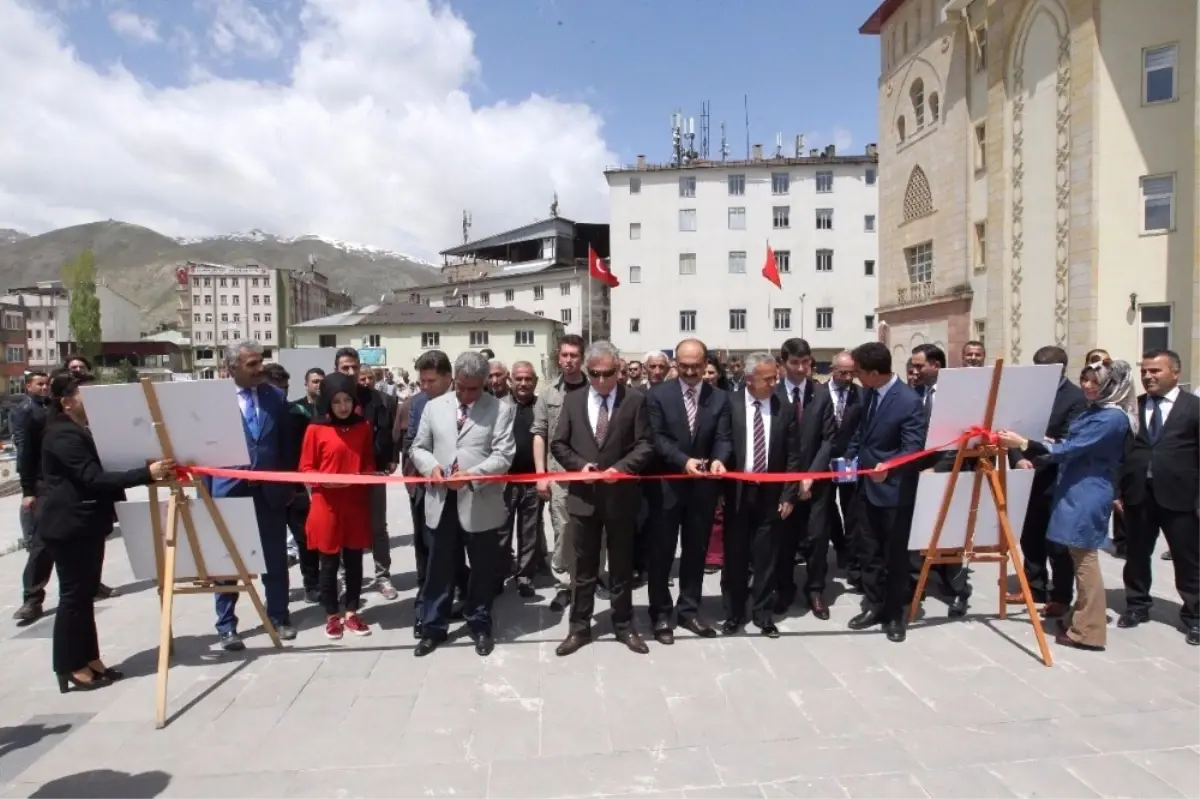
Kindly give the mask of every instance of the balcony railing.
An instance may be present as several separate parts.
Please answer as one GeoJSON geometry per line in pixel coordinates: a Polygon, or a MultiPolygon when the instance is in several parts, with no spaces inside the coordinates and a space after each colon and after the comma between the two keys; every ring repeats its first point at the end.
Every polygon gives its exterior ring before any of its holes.
{"type": "Polygon", "coordinates": [[[897,288],[897,298],[898,304],[903,305],[915,304],[932,300],[935,296],[934,285],[932,281],[913,283],[906,287],[897,288]]]}

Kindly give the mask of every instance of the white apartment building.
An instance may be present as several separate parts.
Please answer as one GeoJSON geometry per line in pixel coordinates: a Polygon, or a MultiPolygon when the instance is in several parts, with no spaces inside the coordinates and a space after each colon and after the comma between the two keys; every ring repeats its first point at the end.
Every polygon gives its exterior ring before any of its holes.
{"type": "MultiPolygon", "coordinates": [[[[48,369],[59,365],[63,356],[75,343],[69,324],[70,293],[60,280],[38,282],[33,286],[10,289],[7,294],[28,309],[26,354],[30,368],[48,369]]],[[[100,303],[101,325],[101,341],[106,342],[134,342],[140,339],[140,306],[101,283],[96,285],[96,296],[100,303]]]]}
{"type": "Polygon", "coordinates": [[[633,353],[673,348],[681,338],[696,336],[711,348],[741,353],[776,349],[788,337],[805,337],[822,362],[841,350],[875,338],[875,310],[877,291],[877,159],[872,145],[863,155],[837,155],[832,147],[801,157],[763,158],[761,146],[754,146],[751,160],[724,162],[701,161],[683,165],[647,165],[643,156],[635,167],[609,169],[611,269],[623,284],[611,294],[612,339],[623,351],[633,353]],[[783,287],[778,289],[761,274],[770,245],[783,287]]]}
{"type": "Polygon", "coordinates": [[[241,266],[189,263],[177,270],[178,305],[180,329],[186,332],[192,351],[191,363],[201,376],[214,376],[223,346],[239,340],[250,339],[260,342],[266,349],[285,345],[286,322],[281,302],[283,295],[279,270],[255,264],[241,266]]]}

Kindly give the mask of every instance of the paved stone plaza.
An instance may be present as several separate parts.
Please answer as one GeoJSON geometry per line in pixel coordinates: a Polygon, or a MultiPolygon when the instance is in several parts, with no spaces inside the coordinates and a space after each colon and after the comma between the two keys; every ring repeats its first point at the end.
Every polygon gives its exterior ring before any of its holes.
{"type": "MultiPolygon", "coordinates": [[[[122,542],[111,542],[104,578],[122,594],[98,606],[97,620],[106,661],[127,671],[129,679],[96,692],[59,695],[50,668],[51,615],[22,630],[9,619],[19,600],[23,552],[0,558],[3,619],[0,623],[0,796],[195,797],[447,796],[552,797],[628,795],[664,797],[785,797],[1200,796],[1200,651],[1183,643],[1168,563],[1155,560],[1156,622],[1128,632],[1111,627],[1108,652],[1096,654],[1054,648],[1055,668],[1041,666],[1023,611],[1003,623],[991,617],[996,607],[996,567],[977,567],[971,617],[947,624],[944,604],[932,598],[905,645],[889,644],[880,632],[852,633],[845,626],[859,603],[838,586],[829,623],[796,613],[782,622],[778,641],[746,636],[705,642],[685,636],[640,658],[612,642],[603,602],[597,630],[607,636],[569,659],[553,655],[566,624],[547,609],[549,587],[537,603],[523,604],[511,588],[498,603],[498,646],[491,658],[479,659],[464,639],[422,660],[411,656],[414,583],[406,495],[392,489],[390,515],[401,600],[388,604],[372,593],[363,616],[376,631],[370,638],[326,641],[319,607],[293,602],[298,639],[279,653],[250,625],[250,603],[240,605],[249,649],[236,655],[215,652],[210,597],[181,597],[176,615],[177,659],[170,675],[170,725],[156,732],[153,721],[158,605],[153,585],[132,582],[122,542]]],[[[1110,608],[1121,610],[1120,562],[1103,556],[1110,608]]],[[[0,501],[7,538],[16,537],[16,497],[0,501]]],[[[709,616],[719,619],[719,602],[709,599],[709,616]]],[[[715,599],[719,580],[712,576],[706,590],[715,599]]]]}

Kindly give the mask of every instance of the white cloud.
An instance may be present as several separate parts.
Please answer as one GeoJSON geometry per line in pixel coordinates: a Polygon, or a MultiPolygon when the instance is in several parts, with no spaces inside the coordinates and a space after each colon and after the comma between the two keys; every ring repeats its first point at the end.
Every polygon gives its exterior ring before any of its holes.
{"type": "Polygon", "coordinates": [[[123,36],[132,40],[143,43],[153,43],[161,41],[155,21],[126,10],[115,10],[108,15],[109,22],[114,31],[123,36]]]}
{"type": "Polygon", "coordinates": [[[25,0],[0,0],[0,130],[6,131],[0,154],[0,226],[32,231],[110,218],[146,225],[171,235],[197,235],[260,228],[284,235],[315,233],[429,255],[459,240],[463,208],[472,211],[476,233],[496,232],[547,214],[552,192],[558,191],[564,216],[591,220],[606,219],[607,193],[601,169],[617,160],[603,142],[600,119],[588,107],[533,95],[519,102],[475,107],[463,89],[481,73],[470,28],[442,4],[421,0],[306,0],[297,57],[283,85],[219,78],[200,72],[183,88],[155,89],[119,67],[97,71],[76,58],[55,18],[25,0]]]}
{"type": "Polygon", "coordinates": [[[853,144],[853,138],[850,132],[843,128],[836,128],[833,134],[833,143],[839,153],[847,154],[853,144]]]}
{"type": "Polygon", "coordinates": [[[274,25],[250,0],[213,0],[215,15],[210,34],[214,45],[220,53],[228,55],[234,54],[256,58],[272,58],[278,55],[282,47],[282,40],[274,25]]]}

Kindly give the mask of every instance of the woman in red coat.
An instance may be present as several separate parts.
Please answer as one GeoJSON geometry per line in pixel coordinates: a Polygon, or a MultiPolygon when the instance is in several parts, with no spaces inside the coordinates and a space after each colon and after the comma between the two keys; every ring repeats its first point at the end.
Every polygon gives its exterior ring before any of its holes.
{"type": "MultiPolygon", "coordinates": [[[[326,637],[340,640],[345,629],[357,635],[369,635],[371,631],[358,615],[363,569],[363,550],[372,545],[369,486],[332,483],[314,484],[306,527],[307,546],[319,553],[319,596],[327,614],[326,637]],[[345,563],[345,612],[342,616],[338,595],[338,569],[345,563]]],[[[300,471],[334,475],[374,473],[374,462],[371,425],[360,415],[355,405],[357,385],[353,377],[336,373],[327,375],[322,383],[316,417],[306,430],[299,465],[300,471]]]]}

